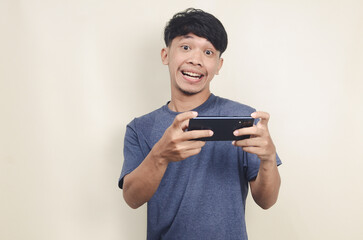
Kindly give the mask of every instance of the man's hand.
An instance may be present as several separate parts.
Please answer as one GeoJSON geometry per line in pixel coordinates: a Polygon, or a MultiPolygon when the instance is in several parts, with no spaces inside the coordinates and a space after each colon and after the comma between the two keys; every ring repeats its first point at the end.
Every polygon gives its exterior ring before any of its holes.
{"type": "Polygon", "coordinates": [[[251,192],[254,200],[258,205],[264,209],[267,209],[274,205],[277,200],[281,181],[276,162],[276,150],[269,133],[268,128],[269,114],[265,112],[255,112],[250,115],[254,118],[259,118],[260,120],[257,124],[252,127],[236,130],[234,134],[237,136],[244,135],[251,135],[251,138],[232,142],[236,146],[240,146],[244,151],[255,154],[260,158],[261,162],[258,174],[255,180],[250,181],[251,192]]]}
{"type": "Polygon", "coordinates": [[[180,161],[197,154],[201,151],[201,149],[206,143],[202,141],[189,141],[193,139],[212,136],[213,132],[210,130],[203,130],[185,131],[187,128],[189,123],[189,119],[193,118],[197,116],[197,112],[186,112],[180,114],[176,116],[172,124],[165,132],[163,136],[155,146],[153,150],[154,150],[157,155],[167,163],[180,161]]]}
{"type": "Polygon", "coordinates": [[[204,130],[184,131],[188,128],[189,120],[197,116],[197,112],[185,112],[176,116],[172,124],[164,133],[162,137],[154,146],[142,163],[133,171],[124,177],[123,196],[128,205],[133,208],[137,208],[146,202],[149,201],[156,191],[163,177],[169,163],[180,161],[188,157],[198,154],[206,143],[202,141],[190,141],[191,139],[212,136],[213,132],[209,130],[204,130]]]}
{"type": "Polygon", "coordinates": [[[242,147],[243,150],[250,153],[256,154],[260,159],[262,161],[276,162],[276,150],[268,130],[268,122],[270,117],[268,113],[264,112],[255,112],[250,115],[254,118],[258,118],[261,120],[257,124],[251,127],[239,129],[234,132],[235,136],[247,135],[251,135],[251,138],[233,142],[233,145],[242,147]]]}

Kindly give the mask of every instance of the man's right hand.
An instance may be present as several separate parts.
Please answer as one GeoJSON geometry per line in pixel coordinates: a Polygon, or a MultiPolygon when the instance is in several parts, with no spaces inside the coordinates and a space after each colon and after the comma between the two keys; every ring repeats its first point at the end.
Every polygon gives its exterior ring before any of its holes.
{"type": "Polygon", "coordinates": [[[163,177],[169,163],[183,160],[188,157],[198,154],[206,143],[202,141],[189,141],[193,139],[212,136],[213,132],[209,130],[202,130],[184,131],[188,128],[189,120],[197,116],[197,112],[186,112],[180,114],[175,117],[174,121],[168,129],[164,133],[162,137],[154,146],[142,163],[134,170],[124,177],[123,194],[125,200],[131,208],[137,208],[146,202],[149,201],[156,191],[163,177]]]}
{"type": "Polygon", "coordinates": [[[191,156],[198,154],[201,150],[201,149],[206,143],[202,141],[189,141],[193,139],[212,136],[213,132],[210,130],[202,130],[184,131],[188,128],[189,120],[197,116],[197,112],[184,112],[176,116],[172,124],[167,129],[162,137],[154,147],[153,149],[155,154],[166,164],[183,160],[191,156]]]}

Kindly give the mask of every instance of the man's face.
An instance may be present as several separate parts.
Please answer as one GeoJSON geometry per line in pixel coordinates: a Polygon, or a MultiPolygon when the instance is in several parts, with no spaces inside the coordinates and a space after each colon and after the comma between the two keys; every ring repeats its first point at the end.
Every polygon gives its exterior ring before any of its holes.
{"type": "Polygon", "coordinates": [[[187,35],[174,38],[170,46],[162,49],[161,56],[163,64],[168,65],[170,74],[171,81],[172,93],[176,94],[193,95],[200,93],[210,94],[209,86],[211,81],[216,74],[218,74],[224,60],[218,56],[220,56],[220,52],[216,50],[212,44],[207,39],[191,34],[187,34],[187,35]]]}

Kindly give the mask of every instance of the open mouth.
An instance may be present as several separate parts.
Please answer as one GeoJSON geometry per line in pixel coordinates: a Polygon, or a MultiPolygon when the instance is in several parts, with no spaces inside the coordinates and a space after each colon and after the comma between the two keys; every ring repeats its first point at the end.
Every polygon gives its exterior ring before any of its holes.
{"type": "Polygon", "coordinates": [[[183,75],[188,77],[196,79],[200,79],[204,76],[203,74],[199,74],[191,72],[185,71],[181,71],[183,75]]]}

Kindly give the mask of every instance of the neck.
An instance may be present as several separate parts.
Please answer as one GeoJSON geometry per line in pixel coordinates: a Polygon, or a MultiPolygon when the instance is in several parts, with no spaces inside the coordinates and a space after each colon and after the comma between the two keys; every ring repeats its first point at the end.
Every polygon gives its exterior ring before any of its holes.
{"type": "Polygon", "coordinates": [[[168,106],[170,110],[177,112],[183,112],[190,111],[196,108],[204,103],[210,96],[210,91],[203,93],[199,93],[191,96],[182,94],[178,96],[173,95],[172,93],[171,100],[168,106]]]}

